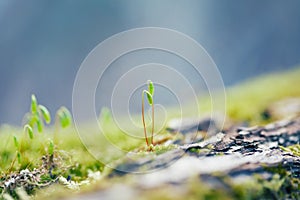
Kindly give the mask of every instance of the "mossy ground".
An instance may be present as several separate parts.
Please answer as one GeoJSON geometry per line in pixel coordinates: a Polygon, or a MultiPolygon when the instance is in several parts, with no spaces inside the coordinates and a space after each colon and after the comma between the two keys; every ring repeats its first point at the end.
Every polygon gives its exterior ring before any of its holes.
{"type": "MultiPolygon", "coordinates": [[[[262,114],[267,107],[273,102],[286,98],[293,97],[300,97],[300,67],[289,71],[283,71],[257,77],[235,86],[226,89],[227,99],[227,106],[226,110],[228,117],[236,122],[246,122],[250,124],[263,124],[273,119],[271,118],[266,119],[262,114]]],[[[117,178],[109,179],[104,177],[109,171],[102,162],[97,161],[88,151],[81,141],[74,126],[68,128],[59,130],[59,142],[56,147],[56,152],[62,159],[63,166],[58,167],[63,170],[53,171],[58,176],[69,177],[76,183],[80,183],[75,191],[79,192],[91,191],[96,189],[107,188],[120,181],[124,183],[128,178],[117,178]],[[91,180],[88,173],[101,171],[101,179],[99,180],[91,180]]],[[[47,154],[47,150],[49,142],[49,138],[53,138],[54,127],[46,128],[43,133],[35,133],[35,137],[31,140],[25,135],[22,128],[4,125],[0,127],[0,179],[3,184],[9,174],[25,169],[33,170],[35,168],[39,168],[42,164],[42,157],[47,154]],[[13,136],[15,136],[24,142],[22,154],[22,163],[16,161],[12,164],[16,157],[16,148],[13,143],[13,136]]],[[[214,189],[207,186],[199,180],[191,180],[187,185],[189,192],[182,194],[188,198],[211,199],[216,199],[222,197],[222,199],[230,199],[234,198],[251,199],[262,197],[270,190],[275,191],[284,186],[285,181],[289,181],[288,176],[276,178],[269,185],[258,178],[256,182],[245,185],[240,185],[233,187],[233,192],[228,195],[228,191],[214,189]],[[283,180],[280,186],[277,186],[279,180],[283,180]]],[[[144,145],[144,140],[132,140],[127,137],[111,122],[107,116],[101,116],[102,123],[105,123],[108,139],[121,148],[127,151],[139,149],[144,145]]],[[[64,196],[69,196],[70,190],[63,184],[54,184],[48,187],[33,190],[33,197],[37,199],[64,196]]],[[[99,148],[107,163],[117,159],[116,155],[112,155],[107,144],[107,140],[100,137],[98,138],[91,138],[91,142],[94,142],[95,149],[99,148]]],[[[143,198],[148,199],[180,199],[177,195],[175,198],[170,190],[174,189],[166,187],[155,190],[155,193],[147,190],[143,198]]],[[[209,104],[207,99],[200,103],[202,110],[209,110],[209,104]]],[[[299,146],[286,148],[299,156],[299,146]]],[[[97,130],[94,125],[86,125],[88,131],[93,132],[97,130]]],[[[0,186],[0,194],[5,191],[0,186]]],[[[160,151],[164,151],[164,148],[159,148],[160,151]]],[[[275,197],[280,194],[274,193],[275,197]]]]}

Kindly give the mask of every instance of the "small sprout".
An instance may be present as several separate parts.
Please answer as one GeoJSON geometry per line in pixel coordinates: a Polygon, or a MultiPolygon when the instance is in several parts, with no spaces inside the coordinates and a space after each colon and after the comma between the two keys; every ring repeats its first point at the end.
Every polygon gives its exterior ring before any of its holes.
{"type": "Polygon", "coordinates": [[[43,123],[41,119],[37,117],[37,118],[36,122],[38,131],[40,134],[43,130],[43,123]]]}
{"type": "Polygon", "coordinates": [[[14,138],[14,144],[17,149],[19,149],[19,143],[16,136],[14,136],[13,140],[14,138]]]}
{"type": "Polygon", "coordinates": [[[39,132],[42,132],[43,130],[43,125],[44,127],[43,121],[45,121],[48,125],[51,121],[51,116],[48,110],[45,106],[41,105],[39,105],[35,96],[36,95],[32,95],[31,98],[31,111],[30,116],[28,120],[28,124],[33,128],[36,125],[39,132]]]}
{"type": "Polygon", "coordinates": [[[151,95],[152,97],[154,94],[154,86],[152,81],[150,80],[148,80],[148,88],[149,92],[151,95]]]}
{"type": "Polygon", "coordinates": [[[152,96],[148,91],[144,90],[144,93],[146,93],[149,105],[152,105],[153,103],[153,97],[152,96]]]}
{"type": "Polygon", "coordinates": [[[144,95],[146,94],[148,101],[149,105],[152,106],[152,123],[151,140],[151,144],[153,145],[154,126],[154,105],[153,101],[154,91],[154,85],[152,81],[150,80],[147,81],[148,87],[148,92],[147,90],[143,90],[142,95],[142,119],[144,130],[144,134],[147,146],[148,146],[149,148],[150,144],[148,140],[146,127],[145,123],[144,110],[144,95]]]}
{"type": "MultiPolygon", "coordinates": [[[[17,159],[19,164],[21,164],[21,152],[20,154],[21,146],[23,145],[20,145],[16,136],[13,136],[14,144],[14,145],[16,149],[16,156],[11,164],[10,168],[9,169],[10,172],[12,168],[13,167],[16,160],[17,159]]],[[[1,198],[1,194],[0,196],[1,198]]]]}
{"type": "Polygon", "coordinates": [[[40,110],[43,117],[46,123],[49,124],[51,121],[51,116],[48,110],[45,106],[41,105],[37,106],[39,107],[39,111],[40,110]]]}
{"type": "Polygon", "coordinates": [[[35,123],[36,125],[37,119],[37,115],[31,115],[31,116],[28,122],[29,126],[34,127],[35,123]]]}
{"type": "Polygon", "coordinates": [[[37,100],[34,94],[31,96],[31,112],[34,114],[36,114],[38,109],[38,105],[37,100]]]}
{"type": "Polygon", "coordinates": [[[71,114],[67,108],[66,107],[62,107],[57,111],[56,115],[55,124],[55,130],[53,138],[53,141],[54,145],[58,145],[58,137],[59,123],[62,128],[65,128],[71,125],[72,123],[72,118],[71,114]]]}
{"type": "Polygon", "coordinates": [[[111,121],[112,117],[111,112],[109,109],[110,108],[104,107],[102,109],[101,108],[100,117],[101,122],[105,123],[109,123],[107,122],[111,121]]]}
{"type": "Polygon", "coordinates": [[[58,115],[61,126],[64,128],[68,126],[72,123],[72,118],[70,113],[67,108],[63,107],[61,107],[57,113],[57,115],[58,115]]]}
{"type": "Polygon", "coordinates": [[[54,145],[52,140],[50,140],[48,151],[49,155],[53,155],[54,149],[54,145]]]}
{"type": "Polygon", "coordinates": [[[31,126],[27,124],[24,126],[24,132],[27,132],[31,140],[32,138],[33,140],[34,135],[33,134],[33,130],[31,126]]]}
{"type": "Polygon", "coordinates": [[[21,154],[18,150],[17,155],[18,163],[21,164],[21,154]]]}

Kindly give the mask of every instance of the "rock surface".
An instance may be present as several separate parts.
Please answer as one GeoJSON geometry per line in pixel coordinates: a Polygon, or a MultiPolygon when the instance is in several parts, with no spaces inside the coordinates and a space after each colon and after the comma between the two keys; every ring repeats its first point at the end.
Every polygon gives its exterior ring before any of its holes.
{"type": "MultiPolygon", "coordinates": [[[[224,189],[231,188],[214,174],[225,175],[230,179],[232,183],[239,184],[247,181],[253,179],[253,175],[258,175],[266,180],[271,180],[274,175],[271,169],[275,167],[286,171],[292,178],[300,179],[300,157],[291,152],[283,151],[282,148],[292,145],[299,144],[300,138],[300,118],[279,121],[260,127],[238,127],[233,130],[226,132],[221,132],[205,140],[196,143],[179,145],[177,148],[158,155],[152,154],[135,158],[125,159],[122,163],[117,165],[116,168],[108,177],[130,176],[130,185],[116,185],[108,189],[99,191],[88,195],[86,199],[97,199],[102,198],[111,199],[115,199],[116,195],[125,199],[131,199],[136,197],[135,195],[140,194],[145,190],[150,190],[160,187],[184,185],[186,181],[193,177],[200,177],[203,182],[212,187],[220,187],[224,189]],[[133,175],[128,172],[138,173],[140,175],[133,175]],[[119,191],[126,191],[123,196],[119,191]],[[116,191],[118,194],[113,195],[116,191]]],[[[292,191],[294,195],[300,197],[299,189],[298,192],[292,191]]],[[[288,193],[284,198],[291,198],[288,193]]],[[[188,125],[186,129],[191,129],[188,125]]]]}

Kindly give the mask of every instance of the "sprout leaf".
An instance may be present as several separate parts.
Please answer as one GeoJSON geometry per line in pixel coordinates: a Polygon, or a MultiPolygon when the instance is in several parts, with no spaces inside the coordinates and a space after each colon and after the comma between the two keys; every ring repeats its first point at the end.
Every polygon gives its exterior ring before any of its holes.
{"type": "Polygon", "coordinates": [[[146,93],[149,105],[152,105],[153,101],[152,95],[147,91],[145,90],[143,91],[146,93]]]}
{"type": "Polygon", "coordinates": [[[43,123],[40,119],[40,118],[37,117],[37,118],[36,122],[38,131],[40,134],[43,130],[43,123]]]}
{"type": "Polygon", "coordinates": [[[33,140],[34,135],[33,134],[33,130],[31,126],[27,124],[24,126],[24,132],[25,130],[28,134],[31,140],[32,138],[33,140]]]}
{"type": "Polygon", "coordinates": [[[21,164],[21,154],[18,150],[17,155],[18,163],[21,164]]]}
{"type": "Polygon", "coordinates": [[[61,107],[58,112],[57,115],[58,113],[59,120],[62,127],[64,128],[70,125],[72,120],[71,114],[70,113],[68,109],[64,107],[61,107]]]}
{"type": "Polygon", "coordinates": [[[105,107],[104,106],[101,110],[100,114],[100,118],[101,122],[106,123],[108,123],[112,118],[111,112],[109,108],[105,107]]]}
{"type": "Polygon", "coordinates": [[[154,86],[152,81],[150,80],[148,80],[148,88],[149,92],[153,97],[154,93],[154,86]]]}
{"type": "Polygon", "coordinates": [[[50,140],[48,151],[49,154],[52,155],[53,155],[54,150],[54,146],[53,141],[50,140]]]}
{"type": "Polygon", "coordinates": [[[45,106],[41,105],[39,105],[39,108],[46,123],[49,124],[51,121],[51,116],[48,110],[45,106]]]}
{"type": "Polygon", "coordinates": [[[37,109],[38,105],[37,100],[34,94],[32,94],[31,99],[31,111],[34,115],[35,114],[37,113],[37,109]]]}
{"type": "Polygon", "coordinates": [[[17,149],[19,148],[19,143],[16,136],[14,136],[13,140],[14,138],[14,144],[17,149]]]}

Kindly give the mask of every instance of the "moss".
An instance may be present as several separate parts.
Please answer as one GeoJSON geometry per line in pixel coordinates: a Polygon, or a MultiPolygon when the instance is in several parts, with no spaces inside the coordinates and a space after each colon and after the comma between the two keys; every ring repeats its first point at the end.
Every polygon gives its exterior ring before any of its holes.
{"type": "MultiPolygon", "coordinates": [[[[275,73],[258,77],[247,81],[239,85],[227,88],[227,114],[236,122],[246,121],[251,124],[263,124],[273,119],[268,116],[264,113],[265,109],[273,102],[289,97],[300,97],[300,78],[300,68],[288,71],[275,73]]],[[[273,174],[280,174],[279,179],[276,175],[272,178],[271,182],[259,179],[245,185],[237,185],[233,186],[233,193],[229,193],[225,190],[217,190],[209,187],[198,180],[189,182],[188,187],[182,196],[174,195],[172,193],[174,189],[166,187],[155,190],[158,192],[149,191],[145,191],[146,198],[169,199],[180,199],[181,196],[185,199],[216,199],[220,198],[225,199],[237,198],[248,199],[253,199],[262,197],[281,197],[286,193],[290,194],[290,198],[299,198],[299,193],[295,192],[299,187],[299,179],[294,178],[287,173],[282,169],[278,168],[273,174]]],[[[41,159],[48,151],[49,138],[53,138],[54,131],[54,127],[45,127],[42,134],[37,134],[33,140],[26,139],[24,143],[23,154],[23,166],[16,163],[11,166],[16,154],[16,149],[13,143],[13,134],[20,140],[23,136],[23,129],[20,127],[6,126],[0,126],[0,159],[1,183],[10,173],[17,172],[25,168],[32,169],[40,167],[42,164],[41,159]]],[[[75,128],[71,127],[60,131],[57,136],[59,141],[59,150],[63,152],[68,159],[63,160],[67,166],[67,171],[61,172],[64,177],[70,176],[75,181],[83,181],[87,179],[89,170],[105,172],[105,164],[97,160],[88,152],[86,147],[82,143],[75,128]]],[[[94,137],[89,138],[89,149],[99,152],[106,163],[112,162],[121,156],[113,154],[111,150],[111,144],[125,151],[130,151],[139,149],[144,144],[144,140],[129,137],[116,126],[108,113],[100,117],[100,121],[104,131],[104,136],[92,134],[94,137]]],[[[56,184],[37,193],[42,196],[43,191],[47,191],[54,198],[56,193],[59,197],[70,192],[61,185],[56,184]]],[[[153,153],[157,155],[176,148],[176,144],[167,146],[161,144],[154,146],[153,153]]],[[[287,147],[281,147],[281,149],[299,157],[300,145],[298,144],[287,147]]],[[[208,98],[202,98],[200,105],[201,112],[210,111],[211,105],[208,98]]],[[[95,133],[99,131],[98,124],[86,124],[84,127],[86,134],[95,133]]],[[[205,153],[210,151],[209,147],[208,149],[191,149],[190,152],[205,153]]],[[[105,179],[100,184],[111,183],[111,179],[105,179]]],[[[171,118],[177,116],[172,114],[172,110],[168,111],[168,116],[171,118]]],[[[170,137],[166,134],[162,134],[161,142],[165,138],[170,137]]],[[[133,133],[137,135],[140,133],[133,133]]],[[[91,185],[90,188],[95,187],[91,185]]]]}
{"type": "Polygon", "coordinates": [[[287,147],[280,146],[280,147],[283,151],[288,152],[294,155],[295,156],[296,156],[300,157],[300,144],[294,144],[296,145],[292,145],[287,147]]]}
{"type": "Polygon", "coordinates": [[[264,114],[266,108],[273,102],[289,97],[300,97],[300,87],[296,87],[300,84],[300,67],[287,71],[280,71],[266,75],[262,75],[244,82],[244,83],[232,87],[227,89],[227,114],[233,119],[240,121],[247,121],[252,124],[264,124],[268,122],[273,119],[266,118],[264,114]]]}
{"type": "Polygon", "coordinates": [[[157,155],[162,154],[166,152],[171,150],[179,148],[178,147],[178,145],[170,144],[172,145],[155,145],[153,148],[153,152],[157,155]]]}
{"type": "Polygon", "coordinates": [[[207,154],[212,151],[210,150],[212,149],[206,148],[191,148],[187,150],[189,151],[187,152],[193,153],[197,155],[200,155],[207,154]]]}
{"type": "Polygon", "coordinates": [[[294,178],[287,170],[280,166],[276,167],[272,167],[266,168],[266,171],[272,172],[272,176],[269,180],[264,178],[258,174],[253,176],[253,179],[244,183],[236,185],[237,184],[232,184],[232,186],[235,198],[240,199],[299,199],[300,197],[299,189],[300,189],[300,178],[294,178]]]}

